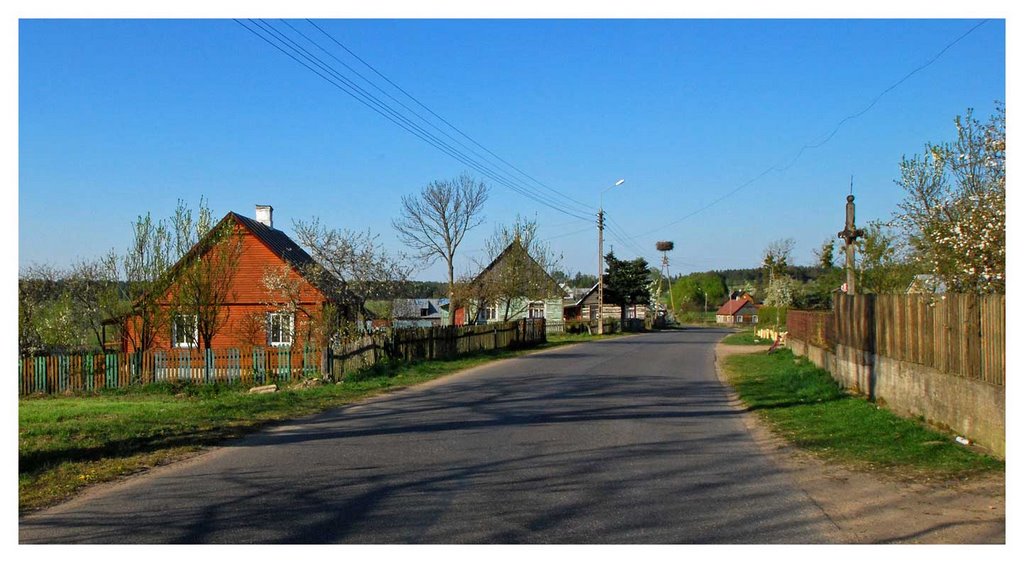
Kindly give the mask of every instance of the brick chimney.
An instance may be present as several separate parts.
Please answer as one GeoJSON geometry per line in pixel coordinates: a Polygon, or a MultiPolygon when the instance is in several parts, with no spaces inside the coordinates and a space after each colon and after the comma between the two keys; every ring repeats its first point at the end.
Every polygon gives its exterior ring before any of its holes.
{"type": "Polygon", "coordinates": [[[273,228],[273,207],[269,205],[255,205],[256,215],[256,220],[270,228],[273,228]]]}

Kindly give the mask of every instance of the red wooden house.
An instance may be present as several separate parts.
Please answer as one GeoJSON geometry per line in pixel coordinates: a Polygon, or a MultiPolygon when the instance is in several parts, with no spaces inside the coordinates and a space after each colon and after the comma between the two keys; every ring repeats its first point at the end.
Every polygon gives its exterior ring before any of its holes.
{"type": "MultiPolygon", "coordinates": [[[[325,306],[332,303],[342,317],[352,318],[359,307],[356,299],[346,298],[339,282],[320,268],[309,254],[283,232],[273,227],[273,207],[256,206],[257,221],[231,211],[176,264],[169,269],[161,286],[161,297],[155,301],[163,312],[158,323],[150,323],[151,349],[188,348],[243,348],[252,346],[293,347],[316,342],[315,326],[323,321],[325,306]],[[174,305],[174,297],[180,289],[182,271],[195,260],[213,260],[219,245],[234,244],[231,273],[225,276],[223,296],[217,308],[217,328],[207,343],[199,332],[200,317],[196,312],[174,305]],[[277,284],[267,285],[268,272],[272,272],[277,284]],[[213,238],[214,233],[231,232],[233,236],[213,238]]],[[[135,314],[107,322],[120,326],[120,351],[133,352],[141,348],[140,328],[143,323],[142,315],[135,314]]]]}
{"type": "Polygon", "coordinates": [[[730,299],[723,304],[716,313],[716,323],[733,325],[738,324],[747,324],[756,325],[758,321],[758,313],[759,305],[755,304],[752,298],[744,292],[742,296],[734,299],[730,299]]]}

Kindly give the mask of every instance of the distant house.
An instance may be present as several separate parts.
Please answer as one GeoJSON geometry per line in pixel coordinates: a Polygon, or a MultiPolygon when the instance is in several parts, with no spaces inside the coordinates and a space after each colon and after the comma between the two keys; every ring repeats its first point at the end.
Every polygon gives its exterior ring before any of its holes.
{"type": "MultiPolygon", "coordinates": [[[[566,304],[564,308],[564,316],[566,320],[596,320],[598,316],[598,287],[596,283],[574,302],[570,304],[566,304]]],[[[619,305],[613,304],[608,301],[609,293],[606,285],[605,290],[605,300],[602,310],[604,319],[620,319],[622,311],[619,305]]],[[[648,307],[641,305],[630,305],[626,311],[626,319],[646,319],[648,307]]]]}
{"type": "Polygon", "coordinates": [[[744,296],[736,299],[730,299],[723,304],[716,313],[716,323],[720,324],[735,325],[742,325],[744,324],[755,325],[758,319],[758,307],[749,296],[744,296]]]}
{"type": "Polygon", "coordinates": [[[564,293],[558,282],[535,261],[517,239],[511,243],[469,283],[471,297],[466,307],[455,314],[456,325],[461,321],[467,324],[486,324],[528,318],[545,318],[549,324],[561,324],[563,317],[563,301],[564,293]]]}
{"type": "Polygon", "coordinates": [[[273,227],[273,207],[256,206],[257,221],[231,211],[165,274],[157,294],[148,296],[162,315],[134,313],[106,321],[104,325],[116,327],[121,351],[132,352],[142,348],[157,349],[206,347],[217,348],[257,346],[284,347],[300,346],[311,340],[313,327],[321,319],[327,304],[333,304],[342,318],[355,319],[362,311],[362,302],[358,297],[346,292],[338,280],[324,271],[309,254],[283,232],[273,227]],[[230,244],[237,244],[237,258],[230,275],[230,284],[225,293],[226,297],[216,309],[218,327],[209,342],[203,342],[200,336],[198,311],[188,311],[174,305],[174,297],[181,291],[183,270],[193,263],[212,259],[218,246],[229,243],[212,235],[230,228],[230,244]],[[289,295],[285,297],[266,286],[265,279],[269,272],[274,272],[283,285],[289,287],[289,295]],[[159,315],[159,322],[152,321],[159,315]]]}
{"type": "Polygon", "coordinates": [[[442,326],[447,315],[448,298],[438,299],[393,299],[392,304],[392,321],[391,326],[395,328],[424,328],[436,326],[442,326]]]}

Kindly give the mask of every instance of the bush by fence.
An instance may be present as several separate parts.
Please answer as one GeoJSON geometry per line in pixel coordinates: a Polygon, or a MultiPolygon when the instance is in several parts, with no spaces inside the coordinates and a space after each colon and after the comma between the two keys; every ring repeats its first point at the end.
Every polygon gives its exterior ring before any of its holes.
{"type": "Polygon", "coordinates": [[[546,341],[544,319],[532,319],[478,326],[405,329],[370,335],[336,350],[307,347],[300,349],[255,347],[247,349],[234,348],[213,350],[191,349],[152,350],[128,354],[108,353],[19,357],[19,394],[24,395],[36,393],[86,392],[160,382],[224,383],[259,384],[287,382],[293,379],[321,374],[339,378],[348,373],[371,366],[386,359],[410,361],[447,358],[480,351],[530,346],[546,341]]]}
{"type": "Polygon", "coordinates": [[[757,311],[758,320],[757,325],[757,329],[775,329],[777,320],[780,331],[786,330],[787,322],[787,313],[788,309],[785,307],[776,307],[763,305],[757,311]]]}
{"type": "Polygon", "coordinates": [[[787,317],[787,326],[790,336],[832,351],[839,344],[863,351],[930,367],[945,373],[999,385],[1005,383],[1005,295],[946,294],[942,295],[839,295],[831,312],[790,311],[787,317]]]}

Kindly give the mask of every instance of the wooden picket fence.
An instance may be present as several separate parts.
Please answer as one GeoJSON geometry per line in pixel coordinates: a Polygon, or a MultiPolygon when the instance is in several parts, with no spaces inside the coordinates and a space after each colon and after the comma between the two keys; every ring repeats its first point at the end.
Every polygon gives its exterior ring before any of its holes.
{"type": "Polygon", "coordinates": [[[321,374],[332,375],[337,378],[389,358],[411,361],[454,357],[473,352],[532,345],[546,341],[543,318],[477,326],[404,329],[371,335],[336,350],[308,346],[301,348],[251,348],[150,350],[133,353],[100,353],[19,357],[19,395],[28,395],[41,393],[88,392],[161,382],[206,384],[211,383],[237,383],[247,385],[280,383],[321,374]]]}
{"type": "Polygon", "coordinates": [[[839,295],[830,313],[791,311],[787,317],[787,325],[790,335],[815,345],[832,349],[838,344],[903,361],[924,365],[946,373],[999,385],[1005,385],[1005,295],[946,294],[942,295],[839,295]]]}
{"type": "Polygon", "coordinates": [[[300,349],[251,347],[253,348],[200,349],[190,348],[142,351],[133,353],[105,353],[25,357],[19,358],[19,392],[22,396],[37,393],[61,393],[69,391],[94,391],[163,382],[222,383],[261,384],[290,381],[295,378],[311,376],[321,371],[322,354],[319,349],[308,347],[300,349]]]}

